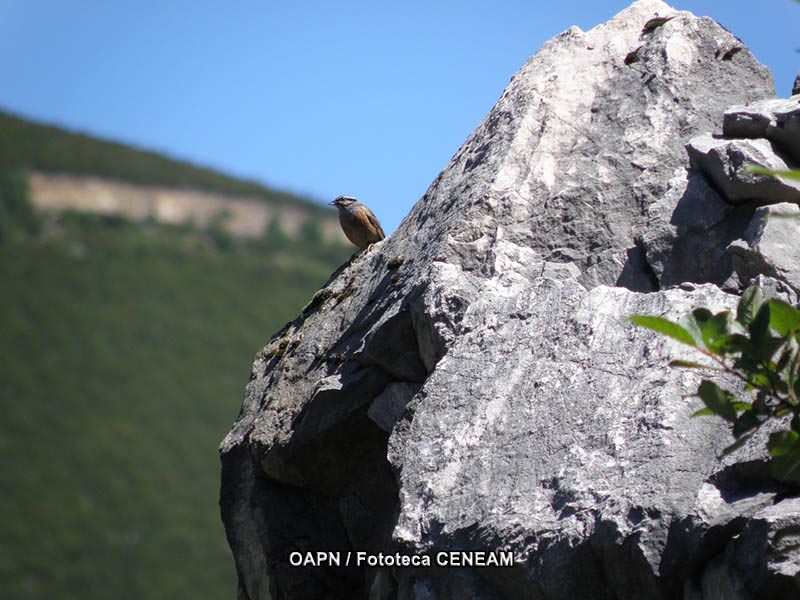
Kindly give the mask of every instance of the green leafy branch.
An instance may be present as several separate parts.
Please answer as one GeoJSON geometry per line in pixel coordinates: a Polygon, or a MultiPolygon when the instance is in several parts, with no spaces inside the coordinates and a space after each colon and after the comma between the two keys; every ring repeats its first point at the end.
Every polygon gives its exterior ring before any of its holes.
{"type": "Polygon", "coordinates": [[[800,311],[785,302],[775,299],[764,301],[761,289],[752,285],[744,293],[738,305],[735,317],[728,311],[713,314],[705,308],[697,308],[678,322],[655,316],[630,316],[632,322],[688,345],[710,360],[711,365],[685,360],[674,360],[669,363],[670,367],[709,370],[727,374],[740,380],[750,399],[742,399],[708,379],[702,380],[694,396],[699,397],[706,406],[692,416],[716,415],[728,422],[736,441],[722,452],[727,454],[742,446],[762,425],[773,419],[788,421],[787,428],[771,434],[766,445],[771,457],[771,473],[777,480],[800,482],[800,339],[800,311]]]}
{"type": "Polygon", "coordinates": [[[774,177],[780,177],[789,179],[800,180],[800,170],[795,169],[785,170],[777,170],[769,169],[759,165],[751,164],[745,167],[745,171],[749,173],[774,177]]]}

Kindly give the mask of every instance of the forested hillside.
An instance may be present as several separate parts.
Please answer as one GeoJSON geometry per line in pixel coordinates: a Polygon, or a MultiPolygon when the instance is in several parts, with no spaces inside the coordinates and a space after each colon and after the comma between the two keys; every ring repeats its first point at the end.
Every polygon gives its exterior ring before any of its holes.
{"type": "Polygon", "coordinates": [[[46,598],[118,599],[233,598],[236,580],[218,509],[219,464],[216,447],[237,415],[252,358],[274,332],[297,313],[351,251],[318,239],[290,239],[275,232],[260,239],[238,240],[219,228],[204,230],[68,212],[39,216],[27,201],[25,176],[8,166],[34,165],[40,168],[107,173],[147,181],[201,182],[249,191],[250,184],[117,146],[118,156],[131,158],[127,165],[96,163],[104,154],[92,139],[32,127],[3,115],[0,184],[0,401],[3,415],[0,442],[5,458],[1,465],[0,597],[20,600],[46,598]],[[28,139],[50,131],[50,141],[28,139]],[[45,159],[37,153],[44,147],[53,150],[45,159]],[[20,156],[9,156],[11,146],[21,151],[20,156]]]}
{"type": "Polygon", "coordinates": [[[260,197],[268,202],[302,206],[324,215],[325,209],[298,196],[274,189],[256,182],[238,179],[217,171],[170,158],[155,152],[138,149],[121,143],[103,140],[81,133],[74,132],[55,126],[39,124],[0,110],[0,169],[15,169],[22,168],[79,175],[95,175],[136,184],[182,187],[260,197]]]}

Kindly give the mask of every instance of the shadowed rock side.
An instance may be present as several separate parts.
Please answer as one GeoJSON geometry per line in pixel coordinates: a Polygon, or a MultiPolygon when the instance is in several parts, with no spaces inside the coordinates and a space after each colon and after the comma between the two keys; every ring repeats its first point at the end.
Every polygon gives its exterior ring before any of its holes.
{"type": "Polygon", "coordinates": [[[629,313],[678,316],[701,304],[716,309],[735,306],[735,292],[753,275],[736,272],[728,246],[740,238],[767,247],[751,223],[758,211],[754,202],[734,206],[719,197],[702,173],[690,170],[684,145],[694,136],[719,130],[726,108],[773,96],[771,76],[733,36],[713,21],[676,11],[658,0],[643,0],[587,33],[574,27],[550,41],[516,74],[498,102],[391,237],[352,259],[256,357],[239,416],[220,448],[222,465],[221,511],[239,575],[240,600],[345,598],[396,599],[529,598],[539,599],[714,598],[723,589],[729,598],[793,597],[798,557],[792,541],[799,525],[797,498],[774,502],[782,490],[766,483],[761,439],[721,462],[716,457],[730,435],[717,421],[688,418],[698,406],[680,396],[698,383],[693,374],[664,368],[675,346],[627,323],[629,313]],[[436,556],[439,551],[507,551],[514,555],[514,567],[397,567],[344,563],[348,552],[436,556]],[[290,565],[290,553],[341,552],[342,565],[290,565]]]}

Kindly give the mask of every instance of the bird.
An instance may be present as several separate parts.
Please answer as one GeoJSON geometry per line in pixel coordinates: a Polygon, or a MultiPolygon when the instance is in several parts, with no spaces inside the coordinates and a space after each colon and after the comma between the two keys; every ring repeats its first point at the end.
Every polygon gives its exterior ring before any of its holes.
{"type": "Polygon", "coordinates": [[[328,204],[337,207],[341,227],[349,241],[361,250],[365,250],[373,244],[384,239],[386,236],[377,218],[371,210],[352,196],[339,196],[328,204]]]}

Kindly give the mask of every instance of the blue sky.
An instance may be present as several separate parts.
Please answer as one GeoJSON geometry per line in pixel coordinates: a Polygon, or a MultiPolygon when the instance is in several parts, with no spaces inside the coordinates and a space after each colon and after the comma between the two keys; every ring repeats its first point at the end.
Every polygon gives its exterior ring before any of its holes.
{"type": "MultiPolygon", "coordinates": [[[[610,18],[630,3],[581,0],[545,2],[507,0],[446,2],[408,0],[404,2],[216,1],[0,0],[0,107],[22,115],[155,150],[326,201],[340,194],[356,195],[376,211],[388,231],[393,230],[501,94],[513,73],[547,40],[574,24],[586,30],[610,18]]],[[[800,63],[800,4],[791,0],[673,1],[673,7],[713,17],[743,40],[760,61],[773,69],[778,96],[788,96],[800,63]]]]}

